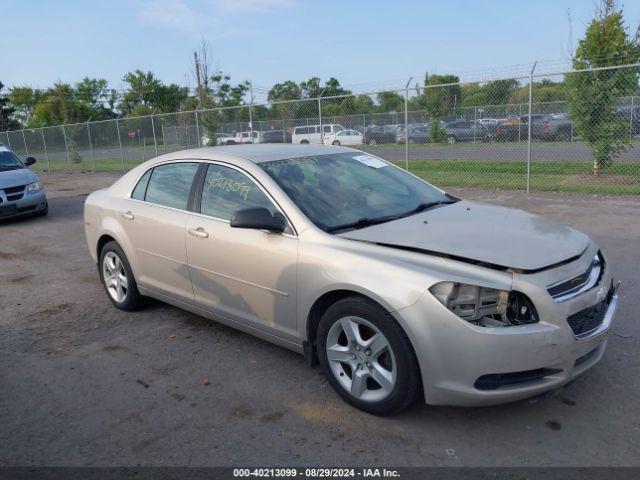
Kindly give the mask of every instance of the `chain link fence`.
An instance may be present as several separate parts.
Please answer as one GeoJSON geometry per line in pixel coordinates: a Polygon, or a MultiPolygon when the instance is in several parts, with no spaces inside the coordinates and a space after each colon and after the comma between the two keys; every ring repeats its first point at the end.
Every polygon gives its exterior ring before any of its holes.
{"type": "Polygon", "coordinates": [[[188,148],[195,148],[212,144],[225,145],[248,143],[310,143],[351,146],[387,159],[438,186],[537,191],[561,191],[608,195],[640,195],[640,88],[638,83],[640,64],[579,71],[548,73],[532,73],[528,76],[479,82],[458,82],[407,86],[403,89],[286,101],[136,117],[14,131],[0,132],[0,140],[22,157],[33,156],[39,160],[34,167],[42,171],[125,171],[157,155],[188,148]]]}

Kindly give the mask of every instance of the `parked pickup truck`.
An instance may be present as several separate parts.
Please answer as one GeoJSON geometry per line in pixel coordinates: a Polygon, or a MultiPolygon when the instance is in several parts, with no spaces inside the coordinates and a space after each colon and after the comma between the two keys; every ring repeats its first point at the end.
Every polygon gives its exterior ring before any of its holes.
{"type": "Polygon", "coordinates": [[[532,118],[531,133],[533,139],[556,141],[568,141],[572,139],[573,125],[567,114],[550,114],[548,115],[538,115],[534,118],[532,118]]]}

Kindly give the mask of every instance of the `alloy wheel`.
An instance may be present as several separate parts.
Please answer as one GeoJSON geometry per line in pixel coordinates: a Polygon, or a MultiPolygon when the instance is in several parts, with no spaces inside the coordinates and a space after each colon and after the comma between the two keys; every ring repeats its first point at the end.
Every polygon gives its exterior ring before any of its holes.
{"type": "Polygon", "coordinates": [[[388,340],[379,329],[370,322],[362,318],[354,316],[348,316],[339,319],[332,325],[328,333],[325,347],[328,361],[331,371],[342,387],[354,397],[362,401],[375,402],[382,400],[390,395],[394,389],[397,378],[397,363],[392,349],[388,340]]]}
{"type": "Polygon", "coordinates": [[[104,257],[102,266],[103,280],[107,290],[112,299],[118,303],[123,303],[126,298],[128,290],[128,280],[125,268],[119,256],[114,251],[109,251],[104,257]]]}

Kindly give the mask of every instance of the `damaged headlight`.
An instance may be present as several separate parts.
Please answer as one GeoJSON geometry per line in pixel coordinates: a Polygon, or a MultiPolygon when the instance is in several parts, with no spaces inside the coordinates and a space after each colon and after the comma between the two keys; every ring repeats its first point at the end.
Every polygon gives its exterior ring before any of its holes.
{"type": "Polygon", "coordinates": [[[445,307],[462,319],[477,325],[487,327],[502,327],[528,324],[538,322],[539,318],[536,310],[530,299],[521,292],[499,290],[491,288],[453,282],[442,282],[432,286],[429,290],[445,307]]]}

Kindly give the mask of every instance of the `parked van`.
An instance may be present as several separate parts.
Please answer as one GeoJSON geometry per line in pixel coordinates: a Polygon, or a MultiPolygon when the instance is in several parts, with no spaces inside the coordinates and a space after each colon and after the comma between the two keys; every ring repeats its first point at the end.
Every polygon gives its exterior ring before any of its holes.
{"type": "MultiPolygon", "coordinates": [[[[320,125],[309,125],[307,126],[301,126],[295,127],[292,137],[292,144],[323,144],[320,133],[320,125]]],[[[334,134],[345,129],[341,124],[323,124],[322,129],[325,136],[334,134]]]]}
{"type": "Polygon", "coordinates": [[[234,138],[235,143],[239,144],[256,143],[262,143],[262,133],[254,130],[253,132],[250,131],[238,132],[235,135],[235,140],[234,138]],[[251,136],[252,133],[253,133],[253,141],[251,136]]]}

